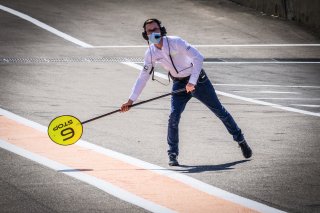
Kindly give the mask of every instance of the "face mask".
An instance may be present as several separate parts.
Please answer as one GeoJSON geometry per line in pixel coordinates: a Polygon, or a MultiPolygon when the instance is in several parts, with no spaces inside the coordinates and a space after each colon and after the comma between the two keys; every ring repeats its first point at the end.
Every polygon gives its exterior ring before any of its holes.
{"type": "Polygon", "coordinates": [[[160,42],[161,38],[161,34],[159,33],[157,33],[153,32],[152,34],[148,35],[149,41],[154,44],[158,44],[160,42]]]}

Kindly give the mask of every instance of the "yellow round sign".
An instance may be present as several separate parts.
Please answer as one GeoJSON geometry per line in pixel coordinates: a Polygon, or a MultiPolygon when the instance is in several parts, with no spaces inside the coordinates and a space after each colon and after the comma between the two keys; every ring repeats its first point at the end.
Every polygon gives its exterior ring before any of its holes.
{"type": "Polygon", "coordinates": [[[83,132],[83,128],[81,122],[76,118],[72,116],[68,115],[65,115],[57,117],[56,118],[52,120],[48,127],[48,134],[51,140],[56,143],[60,145],[65,145],[63,146],[71,145],[77,142],[81,137],[83,132]]]}

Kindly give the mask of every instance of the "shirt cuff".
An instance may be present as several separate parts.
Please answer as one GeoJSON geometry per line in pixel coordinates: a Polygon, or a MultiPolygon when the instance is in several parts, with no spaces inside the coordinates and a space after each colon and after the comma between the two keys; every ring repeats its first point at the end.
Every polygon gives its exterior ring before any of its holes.
{"type": "Polygon", "coordinates": [[[136,101],[139,95],[133,93],[133,94],[130,95],[129,99],[133,101],[134,103],[136,101]]]}
{"type": "Polygon", "coordinates": [[[197,81],[198,79],[191,76],[189,80],[189,84],[190,83],[194,85],[198,84],[197,83],[197,81]]]}

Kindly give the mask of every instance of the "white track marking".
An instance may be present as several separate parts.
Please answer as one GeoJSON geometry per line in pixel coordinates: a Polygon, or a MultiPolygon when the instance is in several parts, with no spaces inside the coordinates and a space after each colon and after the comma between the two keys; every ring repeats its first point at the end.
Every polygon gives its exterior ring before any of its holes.
{"type": "Polygon", "coordinates": [[[121,62],[121,63],[126,65],[132,67],[141,71],[142,70],[142,66],[139,65],[135,63],[129,62],[121,62]]]}
{"type": "Polygon", "coordinates": [[[280,109],[287,111],[299,113],[307,115],[310,115],[320,117],[320,113],[316,113],[308,111],[296,109],[295,108],[287,107],[277,104],[275,104],[267,102],[254,99],[250,98],[248,98],[223,92],[219,91],[216,90],[216,93],[220,95],[237,99],[245,101],[250,102],[261,105],[268,106],[275,108],[280,109]]]}
{"type": "MultiPolygon", "coordinates": [[[[94,46],[79,40],[48,25],[30,16],[0,4],[0,9],[28,21],[56,35],[65,39],[82,47],[89,48],[144,48],[148,46],[146,45],[124,45],[94,46]]],[[[195,47],[320,47],[320,44],[205,44],[199,45],[192,45],[195,47]]],[[[227,63],[234,63],[232,62],[224,62],[227,63]]],[[[269,62],[264,62],[267,63],[271,63],[269,62]]],[[[215,63],[217,62],[213,62],[211,63],[215,63]]]]}
{"type": "Polygon", "coordinates": [[[299,106],[313,108],[320,108],[320,105],[312,105],[298,104],[289,104],[295,106],[299,106]]]}
{"type": "MultiPolygon", "coordinates": [[[[142,66],[139,65],[133,62],[120,62],[123,64],[127,65],[136,69],[141,70],[142,66]]],[[[168,79],[168,76],[164,74],[158,72],[154,72],[154,75],[160,78],[167,79],[168,79]]]]}
{"type": "Polygon", "coordinates": [[[190,186],[196,189],[207,193],[211,195],[219,197],[224,199],[238,204],[249,208],[254,209],[260,212],[284,212],[279,210],[265,205],[249,199],[236,195],[213,186],[205,183],[198,180],[182,174],[150,163],[116,152],[112,150],[106,149],[91,143],[86,142],[81,140],[79,145],[83,147],[88,148],[105,155],[116,159],[124,161],[135,166],[137,166],[171,178],[190,186]]]}
{"type": "MultiPolygon", "coordinates": [[[[280,109],[287,111],[299,113],[307,115],[310,115],[320,117],[320,113],[316,113],[308,111],[296,109],[295,108],[287,107],[280,105],[262,101],[251,98],[241,97],[243,96],[234,95],[229,93],[218,91],[216,89],[216,93],[220,95],[237,99],[261,105],[268,106],[275,108],[280,109]]],[[[129,66],[133,67],[139,70],[143,69],[142,68],[142,66],[135,64],[131,62],[126,62],[125,64],[129,66]]],[[[156,71],[155,73],[157,73],[156,71]]]]}
{"type": "MultiPolygon", "coordinates": [[[[245,64],[320,64],[320,62],[314,61],[278,61],[274,60],[266,61],[223,61],[221,58],[221,61],[203,61],[204,64],[217,64],[221,65],[236,64],[240,64],[238,65],[245,64]]],[[[141,64],[144,62],[132,62],[135,63],[141,64]]]]}
{"type": "Polygon", "coordinates": [[[228,44],[217,44],[199,45],[195,45],[193,46],[200,47],[320,47],[320,44],[310,44],[305,43],[307,44],[228,44]]]}
{"type": "Polygon", "coordinates": [[[258,97],[253,99],[260,100],[307,100],[316,101],[320,100],[320,98],[273,98],[269,97],[271,98],[266,98],[262,97],[260,98],[258,97]]]}
{"type": "MultiPolygon", "coordinates": [[[[142,198],[125,190],[105,181],[89,175],[79,172],[64,172],[64,174],[72,177],[89,184],[118,198],[127,202],[141,207],[152,212],[160,212],[158,213],[167,212],[174,212],[174,211],[142,198]]],[[[0,147],[21,156],[31,160],[39,164],[43,165],[56,171],[67,170],[74,170],[74,168],[69,167],[65,165],[49,159],[37,154],[28,151],[19,147],[6,142],[0,139],[0,147]]]]}
{"type": "MultiPolygon", "coordinates": [[[[165,168],[140,160],[124,154],[119,153],[85,141],[80,139],[76,144],[85,148],[90,149],[106,156],[120,160],[132,165],[166,176],[199,190],[209,194],[255,210],[260,212],[273,213],[284,212],[279,210],[257,202],[228,192],[195,179],[193,178],[165,168]]],[[[101,180],[79,172],[67,172],[63,174],[71,176],[98,188],[126,201],[154,212],[163,212],[170,212],[170,210],[139,197],[138,197],[111,184],[101,180]]],[[[0,147],[34,161],[55,170],[70,170],[74,169],[61,164],[25,150],[1,140],[0,141],[0,147]]],[[[0,108],[0,116],[2,115],[22,124],[33,128],[42,132],[46,132],[47,127],[41,125],[5,110],[0,108]]]]}
{"type": "Polygon", "coordinates": [[[291,92],[275,91],[239,91],[235,90],[237,91],[231,91],[237,93],[241,93],[256,94],[301,94],[297,92],[291,92]]]}
{"type": "Polygon", "coordinates": [[[309,88],[320,89],[320,86],[298,85],[258,85],[242,84],[221,84],[217,83],[213,85],[216,86],[222,86],[239,87],[277,87],[294,88],[309,88]]]}
{"type": "MultiPolygon", "coordinates": [[[[228,44],[214,44],[200,45],[198,45],[196,44],[191,46],[198,47],[207,47],[205,48],[212,47],[216,47],[214,48],[221,47],[320,47],[320,44],[228,44]]],[[[145,45],[103,45],[101,46],[93,46],[88,48],[145,48],[149,46],[145,45]]]]}
{"type": "Polygon", "coordinates": [[[88,44],[73,37],[54,28],[27,15],[2,5],[0,5],[0,9],[14,15],[19,17],[34,24],[35,25],[52,33],[56,35],[82,47],[89,48],[93,46],[89,44],[88,44]]]}
{"type": "MultiPolygon", "coordinates": [[[[44,23],[25,14],[7,7],[0,4],[0,9],[7,12],[19,17],[32,23],[41,28],[46,30],[56,35],[82,47],[87,48],[146,48],[146,45],[126,45],[120,46],[122,45],[104,46],[93,46],[58,30],[44,23]]],[[[234,44],[226,45],[219,44],[215,45],[192,45],[198,47],[316,47],[320,46],[320,44],[234,44]]],[[[287,62],[275,61],[263,62],[265,61],[257,62],[233,62],[223,61],[221,62],[203,62],[210,64],[316,64],[320,63],[320,62],[298,62],[300,61],[294,62],[287,62]]]]}
{"type": "Polygon", "coordinates": [[[112,45],[108,46],[93,46],[88,48],[93,48],[97,49],[102,48],[109,48],[113,49],[114,47],[114,49],[119,48],[146,48],[149,46],[145,45],[112,45]]]}
{"type": "Polygon", "coordinates": [[[244,62],[246,61],[227,61],[215,62],[205,61],[202,63],[209,64],[320,64],[320,62],[306,61],[255,61],[253,62],[254,61],[249,62],[251,61],[244,62]]]}

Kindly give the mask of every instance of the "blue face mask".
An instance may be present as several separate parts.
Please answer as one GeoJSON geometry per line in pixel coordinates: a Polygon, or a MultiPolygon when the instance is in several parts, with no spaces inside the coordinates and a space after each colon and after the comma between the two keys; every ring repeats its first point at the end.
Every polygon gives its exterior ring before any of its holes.
{"type": "Polygon", "coordinates": [[[152,34],[148,35],[149,41],[154,44],[158,44],[160,42],[161,38],[161,34],[159,33],[157,33],[153,32],[152,34]]]}

